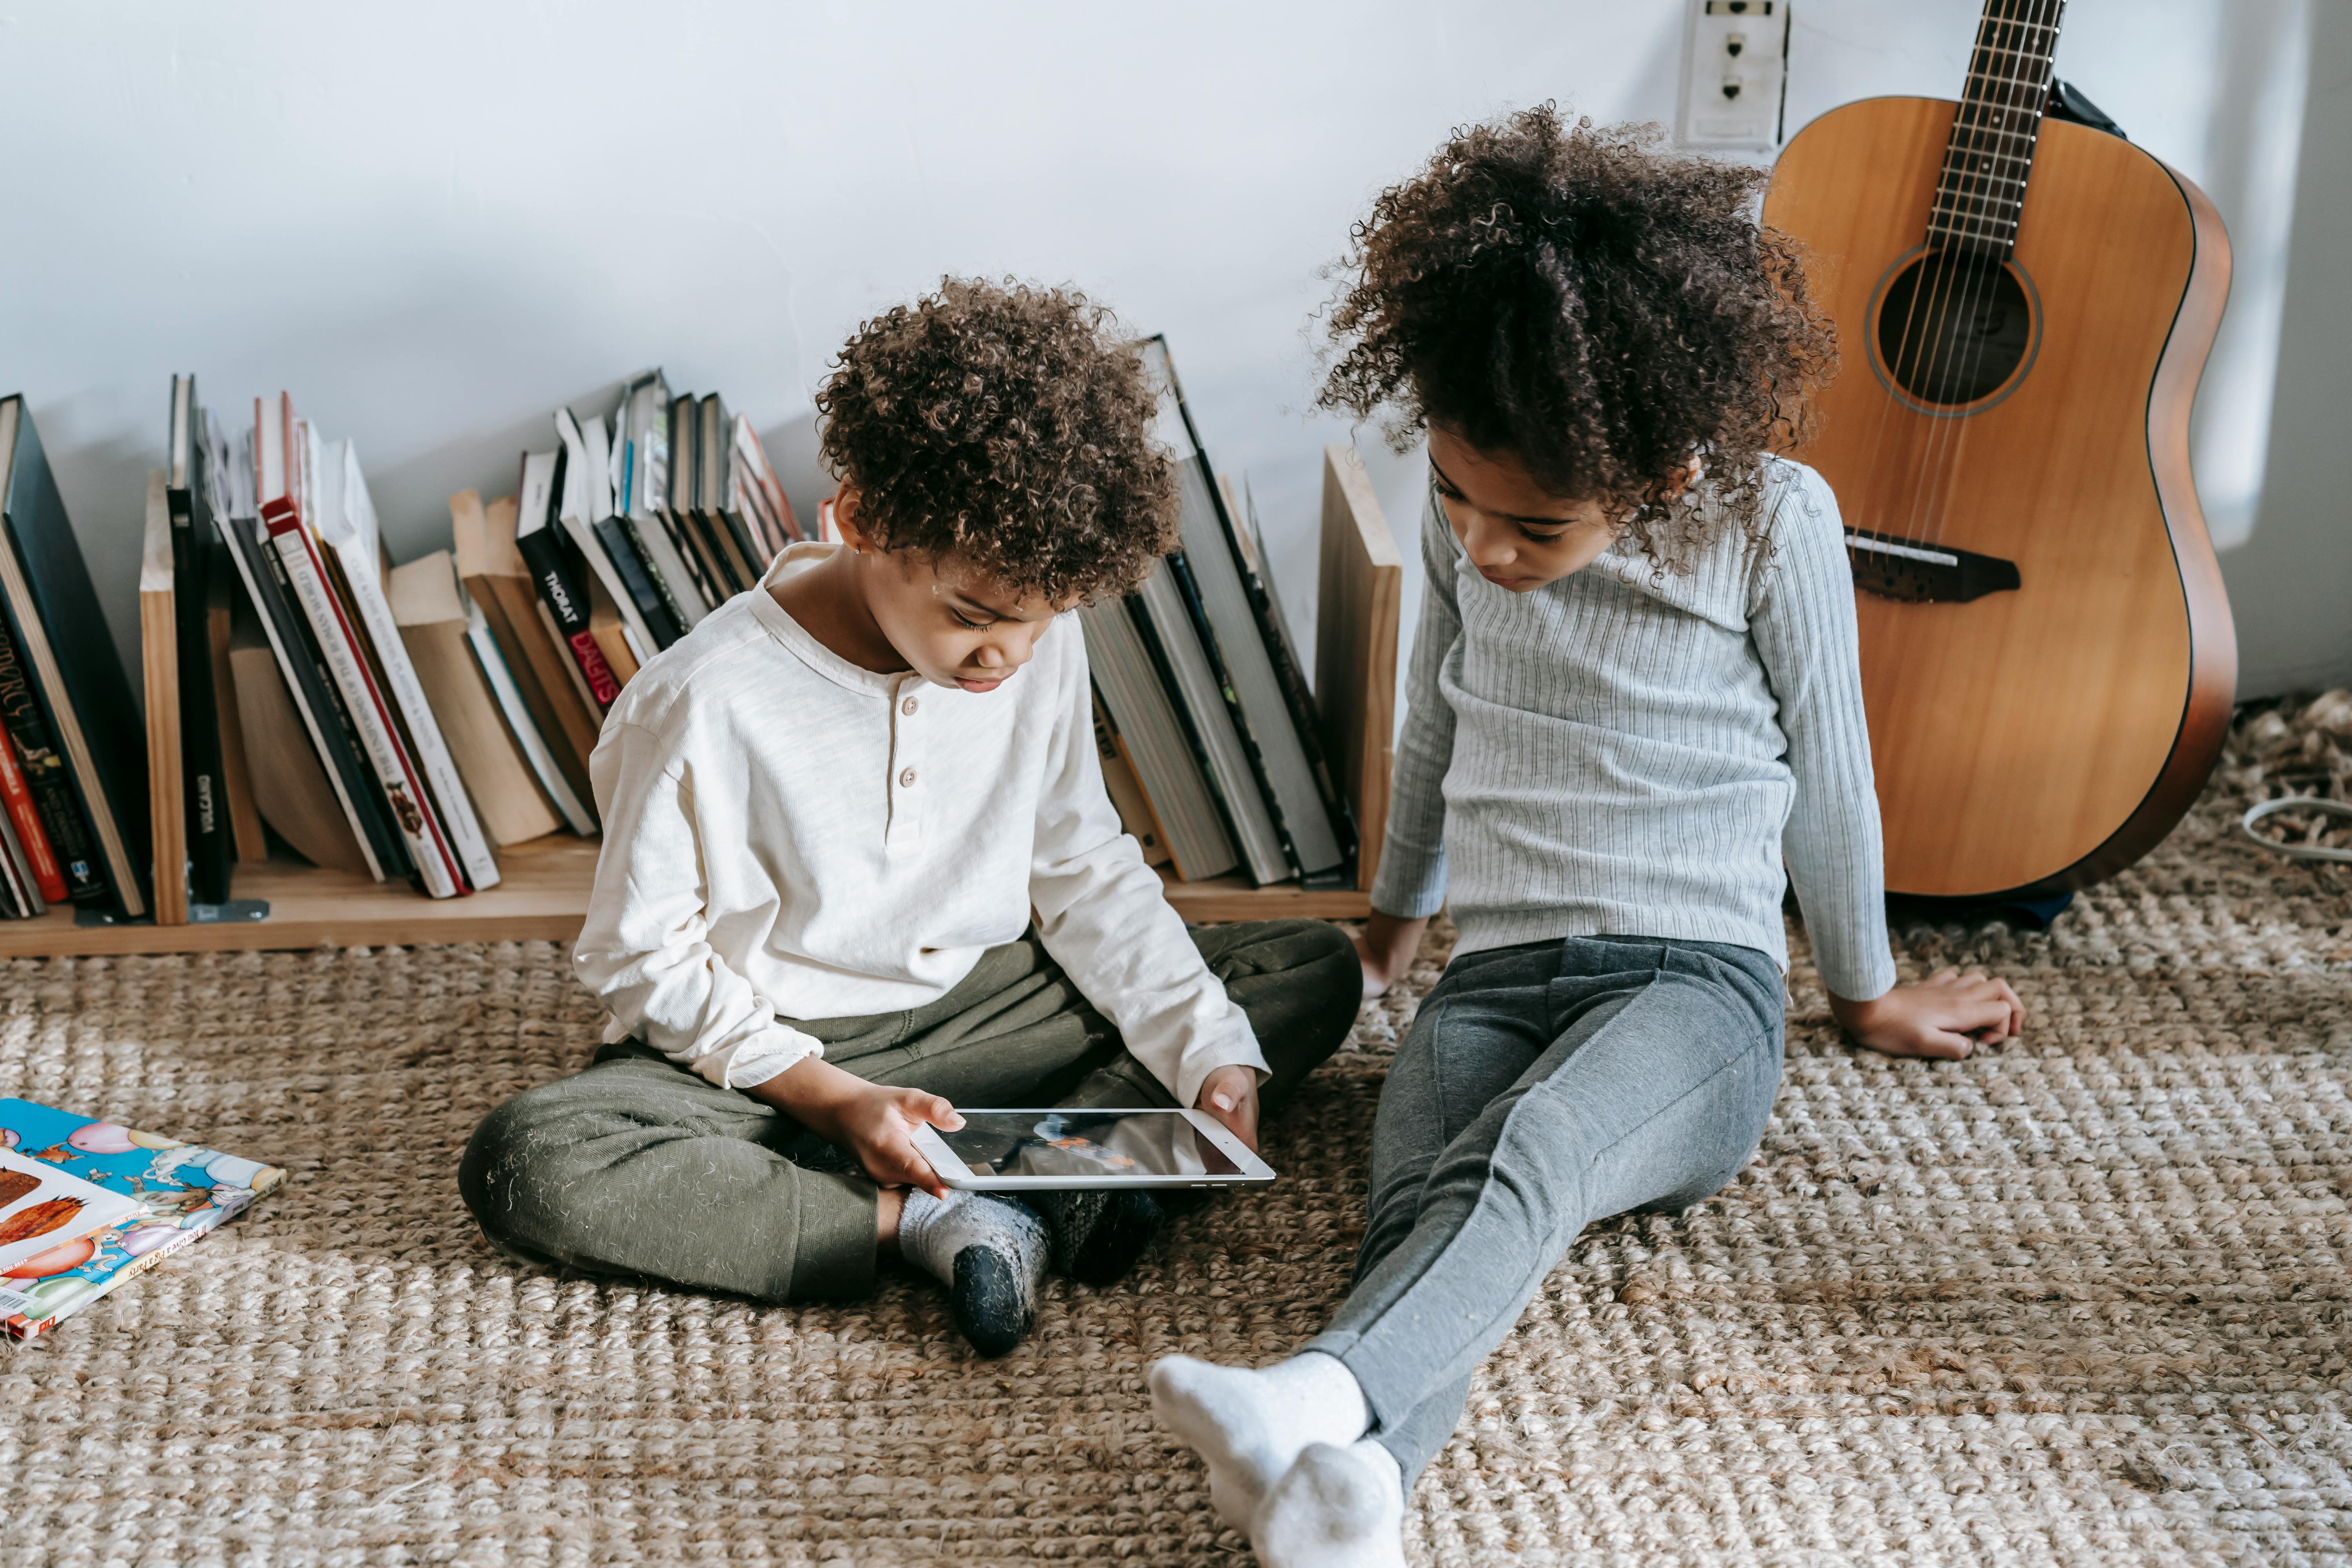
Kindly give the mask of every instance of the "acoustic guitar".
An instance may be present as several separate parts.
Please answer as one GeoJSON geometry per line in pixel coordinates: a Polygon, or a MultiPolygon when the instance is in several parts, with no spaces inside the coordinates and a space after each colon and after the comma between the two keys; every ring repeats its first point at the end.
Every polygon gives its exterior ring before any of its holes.
{"type": "Polygon", "coordinates": [[[2063,0],[1987,0],[1961,100],[1888,97],[1845,105],[1810,123],[1789,142],[1770,178],[1763,218],[1808,246],[1815,296],[1839,326],[1843,370],[1822,396],[1817,437],[1793,455],[1822,471],[1839,498],[1857,586],[1863,676],[1886,844],[1886,887],[1898,894],[1963,899],[2041,896],[2089,886],[2131,864],[2163,837],[2190,805],[2215,763],[2231,713],[2237,657],[2229,606],[2191,480],[2187,438],[2190,405],[2227,294],[2229,243],[2215,207],[2190,181],[2115,133],[2044,117],[2063,0]]]}

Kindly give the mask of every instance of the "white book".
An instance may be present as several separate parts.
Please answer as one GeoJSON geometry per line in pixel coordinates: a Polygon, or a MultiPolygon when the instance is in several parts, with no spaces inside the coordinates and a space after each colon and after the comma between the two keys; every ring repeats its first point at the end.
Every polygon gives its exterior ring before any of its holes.
{"type": "Polygon", "coordinates": [[[476,890],[497,885],[501,879],[497,862],[414,668],[383,587],[378,522],[351,441],[334,442],[319,465],[322,483],[315,521],[319,536],[333,550],[399,714],[449,844],[476,890]]]}
{"type": "Polygon", "coordinates": [[[429,897],[454,897],[462,890],[457,864],[427,805],[425,789],[393,730],[392,716],[360,652],[358,641],[331,587],[303,505],[315,505],[315,490],[304,483],[309,469],[307,429],[295,416],[285,394],[257,402],[257,488],[264,526],[347,709],[364,756],[429,897]]]}

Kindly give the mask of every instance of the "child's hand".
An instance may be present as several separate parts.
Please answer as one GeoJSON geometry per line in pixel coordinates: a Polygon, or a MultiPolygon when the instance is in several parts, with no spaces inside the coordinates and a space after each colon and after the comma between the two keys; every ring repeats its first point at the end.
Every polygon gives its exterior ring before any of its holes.
{"type": "Polygon", "coordinates": [[[1888,1055],[1958,1059],[1967,1058],[1978,1044],[1993,1044],[2020,1036],[2025,1013],[2014,991],[2005,983],[1975,970],[1964,974],[1955,968],[1945,968],[1920,984],[1898,986],[1873,1001],[1859,1003],[1832,996],[1831,1008],[1840,1024],[1864,1046],[1888,1055]]]}
{"type": "Polygon", "coordinates": [[[913,1142],[913,1129],[925,1121],[944,1131],[959,1130],[964,1122],[947,1099],[918,1089],[873,1084],[813,1056],[746,1092],[786,1112],[821,1138],[849,1149],[871,1179],[885,1186],[912,1185],[944,1199],[948,1189],[913,1142]]]}
{"type": "Polygon", "coordinates": [[[1253,1152],[1257,1151],[1257,1127],[1259,1105],[1257,1075],[1252,1068],[1236,1064],[1216,1068],[1203,1080],[1194,1108],[1203,1111],[1232,1131],[1253,1152]]]}
{"type": "Polygon", "coordinates": [[[1409,967],[1429,923],[1426,917],[1408,920],[1374,910],[1355,942],[1363,973],[1363,997],[1368,1000],[1380,996],[1409,967]]]}

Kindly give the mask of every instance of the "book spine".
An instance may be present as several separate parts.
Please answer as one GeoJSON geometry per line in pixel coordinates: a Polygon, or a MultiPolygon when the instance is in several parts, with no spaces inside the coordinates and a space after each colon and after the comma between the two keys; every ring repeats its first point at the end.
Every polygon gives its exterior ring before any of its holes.
{"type": "Polygon", "coordinates": [[[1178,726],[1197,767],[1207,794],[1234,847],[1242,852],[1242,863],[1248,868],[1247,845],[1238,816],[1219,778],[1207,740],[1202,736],[1190,704],[1181,699],[1182,688],[1160,628],[1140,593],[1129,595],[1119,606],[1129,614],[1146,648],[1163,689],[1169,693],[1178,726]]]}
{"type": "Polygon", "coordinates": [[[110,881],[99,861],[95,841],[19,658],[11,630],[0,621],[0,724],[13,746],[41,826],[66,884],[65,899],[77,905],[103,905],[113,896],[110,881]]]}
{"type": "Polygon", "coordinates": [[[0,1320],[0,1330],[21,1341],[29,1341],[118,1289],[209,1233],[211,1226],[184,1231],[119,1268],[90,1294],[66,1310],[37,1320],[29,1320],[18,1311],[0,1320]]]}
{"type": "Polygon", "coordinates": [[[686,624],[667,587],[652,566],[636,522],[626,514],[619,513],[592,525],[596,536],[604,548],[638,615],[656,640],[656,647],[666,647],[677,639],[686,624]]]}
{"type": "Polygon", "coordinates": [[[44,900],[53,903],[68,902],[68,891],[64,873],[58,862],[25,777],[5,736],[0,736],[0,797],[44,900]]]}
{"type": "Polygon", "coordinates": [[[173,596],[185,836],[194,901],[216,904],[227,900],[233,855],[226,811],[215,694],[213,686],[205,581],[206,553],[198,531],[194,490],[179,488],[167,491],[173,560],[173,596]]]}
{"type": "Polygon", "coordinates": [[[1272,780],[1264,752],[1237,694],[1231,673],[1185,552],[1179,550],[1166,557],[1167,568],[1193,628],[1217,692],[1229,714],[1234,733],[1284,858],[1293,874],[1302,873],[1303,864],[1291,828],[1272,780]]]}
{"type": "Polygon", "coordinates": [[[532,573],[537,594],[551,612],[563,645],[577,666],[599,708],[608,710],[620,694],[620,685],[591,632],[586,597],[570,574],[556,539],[544,528],[518,535],[517,547],[532,573]]]}
{"type": "Polygon", "coordinates": [[[372,561],[361,560],[341,563],[342,546],[334,546],[341,582],[362,625],[362,637],[373,648],[375,670],[404,750],[429,796],[448,847],[462,868],[465,879],[477,890],[497,885],[501,876],[406,650],[372,561]]]}
{"type": "Polygon", "coordinates": [[[466,640],[510,733],[544,793],[573,832],[586,837],[597,830],[594,817],[572,788],[539,730],[486,619],[478,617],[469,621],[466,640]]]}
{"type": "Polygon", "coordinates": [[[286,500],[274,499],[264,505],[262,521],[284,568],[296,602],[309,620],[319,647],[356,731],[361,752],[390,808],[394,823],[429,896],[452,897],[461,890],[459,869],[425,804],[425,790],[391,733],[391,719],[359,655],[356,640],[332,595],[299,514],[286,500]]]}

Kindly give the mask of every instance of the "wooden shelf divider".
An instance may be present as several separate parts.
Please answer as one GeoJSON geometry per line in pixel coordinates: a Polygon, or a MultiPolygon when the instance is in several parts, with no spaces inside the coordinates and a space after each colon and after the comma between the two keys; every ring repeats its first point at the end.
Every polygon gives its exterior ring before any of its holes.
{"type": "MultiPolygon", "coordinates": [[[[82,926],[67,906],[29,921],[0,921],[0,958],[396,946],[447,942],[572,940],[584,918],[601,841],[558,834],[500,850],[501,884],[468,897],[432,900],[403,883],[386,883],[287,858],[236,867],[235,897],[268,900],[271,915],[262,921],[155,925],[82,926]]],[[[1243,877],[1165,884],[1170,902],[1188,921],[1202,923],[1278,918],[1361,919],[1370,911],[1368,893],[1386,814],[1393,718],[1402,571],[1396,545],[1352,446],[1326,447],[1316,663],[1325,744],[1353,810],[1363,843],[1356,887],[1307,890],[1295,882],[1253,888],[1243,877]]]]}

